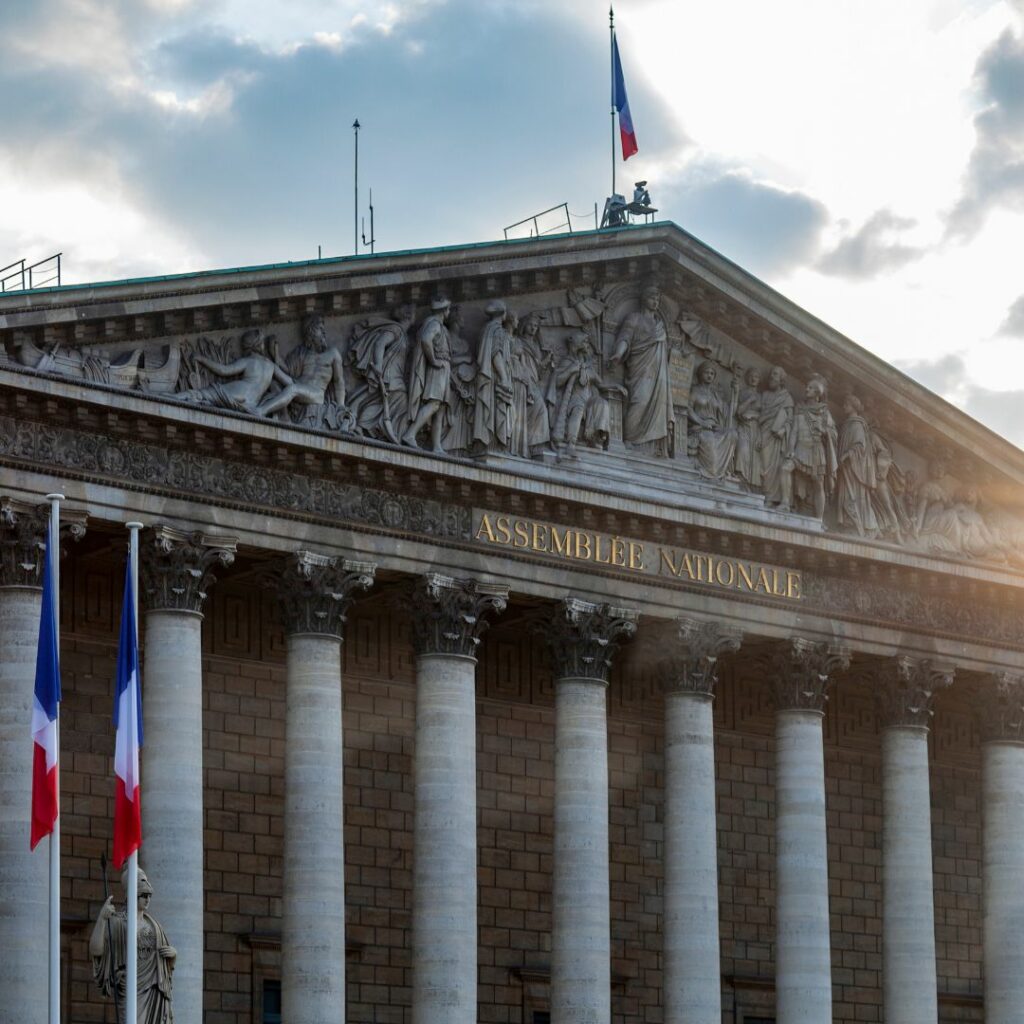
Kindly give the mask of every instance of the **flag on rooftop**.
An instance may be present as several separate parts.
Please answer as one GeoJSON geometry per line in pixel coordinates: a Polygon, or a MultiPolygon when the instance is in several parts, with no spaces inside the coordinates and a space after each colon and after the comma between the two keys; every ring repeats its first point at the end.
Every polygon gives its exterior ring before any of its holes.
{"type": "Polygon", "coordinates": [[[633,127],[625,85],[622,67],[617,40],[617,36],[613,35],[612,43],[613,51],[612,107],[618,112],[623,161],[638,152],[637,138],[633,127]]]}

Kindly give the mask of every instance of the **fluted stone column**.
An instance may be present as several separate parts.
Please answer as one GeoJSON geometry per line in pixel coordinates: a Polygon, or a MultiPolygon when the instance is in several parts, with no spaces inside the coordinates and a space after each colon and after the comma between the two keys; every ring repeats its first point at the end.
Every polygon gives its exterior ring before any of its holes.
{"type": "Polygon", "coordinates": [[[717,679],[718,655],[740,649],[741,632],[714,623],[684,617],[679,619],[675,650],[663,669],[665,688],[665,792],[664,999],[666,1024],[721,1024],[721,998],[715,772],[712,700],[717,679]]]}
{"type": "Polygon", "coordinates": [[[40,510],[5,500],[0,507],[0,990],[4,1016],[26,1024],[46,1024],[48,999],[46,964],[48,948],[48,839],[29,852],[31,814],[32,744],[29,736],[41,605],[43,550],[48,520],[45,506],[40,510]]]}
{"type": "Polygon", "coordinates": [[[200,1024],[203,1020],[203,968],[204,934],[202,654],[201,649],[202,611],[207,589],[213,582],[212,566],[232,564],[235,541],[160,526],[144,534],[140,546],[140,602],[144,611],[143,717],[144,729],[141,756],[141,801],[144,844],[139,857],[155,889],[154,902],[159,918],[177,952],[174,974],[174,1013],[179,1024],[200,1024]]]}
{"type": "Polygon", "coordinates": [[[986,1024],[1019,1024],[1024,1010],[1024,832],[1024,677],[1002,673],[983,676],[979,697],[979,713],[983,747],[983,832],[982,843],[984,995],[986,1024]]]}
{"type": "Polygon", "coordinates": [[[555,770],[551,993],[551,1018],[560,1024],[610,1024],[610,908],[606,691],[611,660],[620,642],[635,634],[637,613],[567,597],[543,628],[551,650],[556,693],[555,770]]]}
{"type": "Polygon", "coordinates": [[[373,585],[376,565],[300,551],[287,559],[274,580],[287,645],[283,913],[282,938],[282,1018],[292,1024],[344,1024],[346,1009],[343,748],[341,644],[346,613],[355,595],[373,585]]]}
{"type": "Polygon", "coordinates": [[[825,789],[822,721],[830,676],[850,663],[844,650],[794,637],[775,646],[772,658],[775,685],[776,719],[776,1016],[778,1024],[832,1024],[832,1008],[825,789]]]}
{"type": "Polygon", "coordinates": [[[489,613],[500,613],[507,604],[508,587],[428,573],[417,582],[412,595],[412,621],[416,663],[416,702],[414,764],[415,807],[412,940],[413,970],[413,1024],[477,1024],[477,845],[475,653],[489,613]]]}
{"type": "Polygon", "coordinates": [[[938,1016],[930,806],[928,734],[934,693],[952,683],[953,668],[899,655],[878,668],[874,681],[882,725],[883,879],[883,1011],[886,1024],[936,1024],[938,1016]]]}

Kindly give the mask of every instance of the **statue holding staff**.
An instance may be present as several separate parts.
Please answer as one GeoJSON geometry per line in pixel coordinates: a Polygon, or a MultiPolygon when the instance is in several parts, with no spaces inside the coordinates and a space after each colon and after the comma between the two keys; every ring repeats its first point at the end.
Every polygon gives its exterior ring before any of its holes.
{"type": "MultiPolygon", "coordinates": [[[[160,924],[148,912],[153,889],[141,867],[138,872],[137,989],[137,1024],[173,1024],[171,997],[172,974],[177,954],[160,924]]],[[[119,1021],[125,1021],[125,995],[127,952],[127,911],[115,911],[112,895],[108,896],[100,911],[89,941],[89,951],[93,961],[93,976],[101,992],[114,998],[119,1021]]],[[[127,892],[127,870],[122,876],[122,884],[127,892]]]]}

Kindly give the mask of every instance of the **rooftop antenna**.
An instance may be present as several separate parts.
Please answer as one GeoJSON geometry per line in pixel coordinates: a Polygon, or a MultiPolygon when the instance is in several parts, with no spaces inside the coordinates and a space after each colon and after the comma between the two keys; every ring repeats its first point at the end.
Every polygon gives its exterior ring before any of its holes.
{"type": "Polygon", "coordinates": [[[353,122],[354,138],[354,219],[353,223],[354,235],[354,254],[358,256],[359,250],[359,243],[358,182],[359,150],[358,143],[359,131],[361,126],[357,117],[353,122]]]}
{"type": "Polygon", "coordinates": [[[364,246],[369,245],[371,254],[375,252],[374,209],[372,198],[372,189],[369,189],[369,203],[370,225],[370,238],[367,239],[365,231],[365,217],[362,223],[362,242],[364,246]]]}

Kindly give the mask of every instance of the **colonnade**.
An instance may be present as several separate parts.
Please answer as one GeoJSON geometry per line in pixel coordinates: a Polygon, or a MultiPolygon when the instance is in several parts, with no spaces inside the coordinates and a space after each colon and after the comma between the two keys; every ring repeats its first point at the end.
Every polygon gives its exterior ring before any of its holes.
{"type": "MultiPolygon", "coordinates": [[[[721,1024],[713,706],[719,657],[749,644],[769,672],[776,706],[776,1018],[779,1024],[831,1024],[832,1005],[825,784],[822,720],[830,683],[849,663],[850,651],[806,638],[754,643],[734,629],[684,616],[677,622],[661,668],[665,693],[665,868],[663,950],[665,1020],[674,1024],[721,1024]]],[[[428,573],[416,580],[408,598],[416,658],[412,952],[412,1020],[418,1024],[475,1024],[477,1015],[475,654],[488,621],[506,608],[507,587],[428,573]]],[[[374,583],[374,564],[301,551],[280,561],[271,575],[287,640],[284,882],[282,948],[283,1017],[291,1024],[343,1021],[345,945],[341,645],[347,606],[374,583]]],[[[147,867],[160,884],[160,916],[176,947],[175,1018],[182,1024],[201,1024],[203,933],[201,612],[212,568],[233,558],[231,541],[158,528],[143,544],[145,727],[143,799],[147,867]]],[[[611,1024],[611,1007],[606,683],[617,650],[638,628],[635,611],[568,597],[536,624],[550,652],[556,690],[551,995],[552,1021],[611,1024]]],[[[882,721],[883,997],[887,1024],[937,1024],[937,1006],[927,731],[934,694],[953,680],[953,667],[896,654],[870,663],[882,721]]],[[[0,596],[0,987],[14,1020],[43,1024],[47,999],[36,966],[46,960],[45,857],[27,853],[30,770],[28,733],[40,598],[34,513],[5,525],[0,596]]],[[[985,679],[978,692],[983,732],[983,855],[985,999],[988,1024],[1016,1023],[1024,998],[1024,888],[1024,684],[1006,675],[985,679]]]]}

